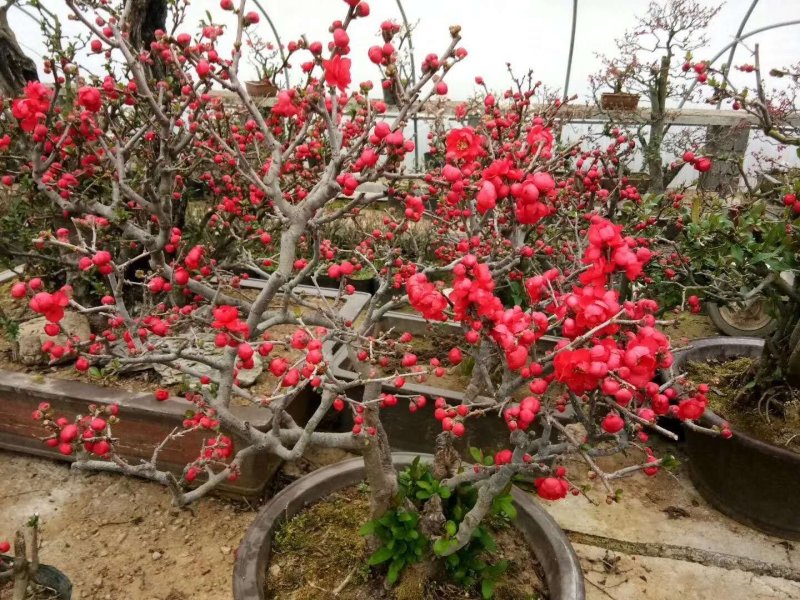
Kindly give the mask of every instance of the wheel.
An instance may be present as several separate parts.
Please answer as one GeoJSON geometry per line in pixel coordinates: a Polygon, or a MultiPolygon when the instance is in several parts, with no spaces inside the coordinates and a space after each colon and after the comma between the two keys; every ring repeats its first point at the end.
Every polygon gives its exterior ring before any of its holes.
{"type": "Polygon", "coordinates": [[[769,315],[764,298],[755,298],[742,305],[735,305],[721,306],[715,303],[707,303],[706,311],[713,324],[723,333],[730,336],[765,337],[773,331],[776,325],[775,320],[769,315]]]}

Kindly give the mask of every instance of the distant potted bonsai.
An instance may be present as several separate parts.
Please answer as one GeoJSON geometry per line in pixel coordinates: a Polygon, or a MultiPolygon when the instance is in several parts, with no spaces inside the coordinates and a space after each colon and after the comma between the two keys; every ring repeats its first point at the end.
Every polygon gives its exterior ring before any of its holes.
{"type": "Polygon", "coordinates": [[[246,88],[250,96],[260,98],[270,98],[276,96],[279,88],[274,81],[276,74],[286,67],[286,63],[278,64],[278,51],[274,44],[265,40],[255,33],[246,31],[246,44],[251,51],[249,58],[251,64],[256,70],[259,79],[252,81],[245,81],[246,88]]]}
{"type": "Polygon", "coordinates": [[[625,113],[635,109],[640,95],[649,103],[649,112],[642,115],[638,122],[637,144],[643,156],[645,169],[650,173],[649,192],[659,194],[664,192],[685,164],[679,161],[672,164],[665,161],[664,150],[673,144],[678,132],[667,137],[673,124],[668,118],[667,106],[673,102],[679,103],[687,96],[694,81],[705,78],[705,63],[692,64],[692,56],[707,44],[707,28],[719,10],[719,6],[708,6],[700,0],[666,0],[662,2],[644,3],[647,7],[643,14],[637,16],[635,25],[615,41],[616,49],[612,55],[598,55],[603,65],[602,70],[589,78],[594,97],[602,110],[608,111],[610,120],[620,122],[631,121],[625,113]],[[611,87],[611,94],[601,92],[611,87]]]}
{"type": "Polygon", "coordinates": [[[613,83],[613,92],[609,93],[602,93],[601,98],[601,108],[605,110],[628,111],[632,111],[636,109],[641,95],[622,91],[626,81],[630,77],[633,71],[633,64],[631,63],[623,69],[613,66],[609,68],[608,74],[613,83]]]}

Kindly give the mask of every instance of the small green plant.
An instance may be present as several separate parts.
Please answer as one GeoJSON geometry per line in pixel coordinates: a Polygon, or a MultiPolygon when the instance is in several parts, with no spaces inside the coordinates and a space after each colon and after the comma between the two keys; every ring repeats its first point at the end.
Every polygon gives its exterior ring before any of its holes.
{"type": "Polygon", "coordinates": [[[387,583],[393,586],[404,568],[409,565],[418,562],[423,555],[428,542],[418,529],[419,519],[419,512],[400,509],[388,511],[379,519],[367,523],[358,531],[362,535],[373,535],[381,542],[381,546],[370,556],[367,562],[371,566],[388,563],[387,583]]]}
{"type": "MultiPolygon", "coordinates": [[[[434,556],[441,556],[454,544],[458,526],[475,504],[478,496],[478,489],[472,484],[461,484],[454,490],[442,485],[434,476],[429,465],[418,458],[398,475],[399,490],[396,501],[399,508],[387,512],[382,518],[366,523],[360,530],[360,535],[374,535],[382,545],[367,559],[370,566],[389,563],[387,580],[390,585],[395,583],[406,566],[420,561],[431,543],[434,556]],[[446,519],[442,535],[431,541],[419,529],[419,512],[435,495],[441,500],[443,514],[446,519]]],[[[488,528],[481,525],[477,527],[470,542],[457,552],[442,558],[446,572],[454,582],[467,588],[480,586],[482,596],[488,600],[493,597],[496,583],[509,566],[507,560],[491,564],[486,558],[496,551],[496,543],[488,528]]],[[[494,499],[491,511],[492,522],[501,527],[517,516],[509,488],[494,499]]],[[[479,450],[471,449],[477,454],[483,455],[479,450]]]]}
{"type": "Polygon", "coordinates": [[[445,486],[442,486],[434,476],[429,465],[421,462],[419,457],[416,457],[410,466],[403,470],[398,476],[398,480],[400,500],[409,499],[416,504],[423,503],[435,495],[445,500],[451,497],[451,490],[445,486]]]}

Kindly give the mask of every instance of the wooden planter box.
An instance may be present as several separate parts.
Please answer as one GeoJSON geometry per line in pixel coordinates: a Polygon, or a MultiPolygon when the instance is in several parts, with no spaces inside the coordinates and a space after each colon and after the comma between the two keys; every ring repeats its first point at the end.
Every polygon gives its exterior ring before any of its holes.
{"type": "MultiPolygon", "coordinates": [[[[80,382],[0,370],[0,448],[58,460],[75,461],[75,456],[64,456],[38,439],[46,434],[40,423],[31,418],[41,401],[50,403],[56,415],[70,419],[79,414],[87,414],[89,404],[107,405],[116,403],[120,405],[120,423],[113,428],[114,436],[119,438],[118,448],[121,456],[136,465],[139,459],[150,459],[155,447],[175,428],[181,428],[185,412],[194,409],[194,405],[180,398],[173,397],[163,402],[156,401],[152,393],[134,392],[80,382]]],[[[257,454],[242,465],[240,477],[234,482],[227,482],[218,487],[218,492],[245,497],[258,495],[280,466],[280,460],[273,455],[257,454]]],[[[212,437],[212,433],[198,431],[186,435],[166,445],[159,455],[158,468],[168,470],[180,476],[185,466],[198,457],[204,438],[212,437]]],[[[269,423],[269,410],[250,407],[230,407],[233,413],[261,428],[269,423]]],[[[235,447],[241,447],[243,442],[232,434],[235,447]]]]}
{"type": "Polygon", "coordinates": [[[267,98],[271,98],[276,96],[279,90],[277,86],[271,80],[263,80],[261,81],[246,81],[245,86],[248,93],[251,97],[267,98]]]}
{"type": "Polygon", "coordinates": [[[606,110],[629,111],[636,110],[640,96],[639,94],[619,93],[603,93],[601,96],[601,108],[606,110]]]}
{"type": "MultiPolygon", "coordinates": [[[[181,428],[184,414],[195,406],[181,398],[173,397],[163,402],[156,401],[152,393],[134,392],[77,381],[48,378],[45,374],[29,374],[0,370],[0,448],[65,461],[75,461],[75,456],[64,456],[38,439],[46,434],[40,423],[32,420],[32,414],[41,402],[49,402],[57,415],[71,419],[80,414],[86,414],[90,403],[120,405],[120,423],[113,428],[114,435],[119,438],[119,449],[122,456],[136,465],[138,459],[150,459],[155,447],[176,427],[181,428]]],[[[248,459],[241,467],[241,475],[236,481],[223,483],[215,490],[226,495],[254,497],[260,495],[282,462],[272,454],[259,453],[248,459]]],[[[158,467],[180,475],[187,464],[197,458],[204,438],[212,437],[209,432],[193,432],[167,444],[159,455],[158,467]]],[[[288,411],[299,424],[306,423],[320,399],[310,389],[297,396],[288,411]]],[[[264,408],[231,406],[231,412],[263,431],[271,424],[271,410],[264,408]]],[[[340,312],[346,319],[355,320],[371,297],[367,294],[357,293],[346,297],[340,312]]],[[[262,288],[265,281],[249,279],[242,282],[242,287],[262,288]]],[[[231,432],[222,432],[232,436],[235,448],[242,448],[244,441],[231,432]]],[[[336,297],[338,290],[322,289],[323,296],[336,297]]],[[[298,286],[297,291],[307,291],[309,295],[317,295],[316,289],[298,286]]],[[[0,283],[14,277],[6,272],[0,274],[0,283]]],[[[327,345],[328,357],[332,354],[333,346],[327,345]]]]}
{"type": "MultiPolygon", "coordinates": [[[[386,393],[408,395],[424,395],[429,399],[425,407],[411,414],[404,402],[398,402],[397,406],[383,411],[382,422],[394,451],[409,452],[430,452],[436,437],[441,431],[441,423],[434,418],[434,400],[441,396],[451,405],[461,404],[464,400],[463,391],[436,386],[437,378],[431,374],[424,383],[412,382],[410,376],[401,390],[388,382],[383,384],[382,391],[386,393]]],[[[507,446],[509,431],[504,419],[493,414],[487,417],[467,421],[466,434],[457,441],[457,447],[465,458],[469,457],[468,450],[470,446],[486,449],[494,449],[507,446]]],[[[378,327],[382,332],[392,328],[397,332],[408,332],[415,336],[429,336],[437,329],[461,333],[461,327],[455,324],[430,322],[416,315],[393,311],[389,311],[382,318],[378,327]]],[[[335,376],[339,379],[346,381],[358,380],[358,374],[352,370],[346,348],[339,348],[334,356],[331,367],[335,376]]],[[[353,423],[350,411],[342,411],[340,429],[346,431],[352,428],[353,423]]],[[[554,348],[559,338],[544,335],[539,342],[540,349],[554,348]]],[[[363,386],[348,390],[349,397],[360,399],[363,394],[363,386]]],[[[564,419],[572,419],[573,413],[569,407],[562,415],[564,419]]]]}

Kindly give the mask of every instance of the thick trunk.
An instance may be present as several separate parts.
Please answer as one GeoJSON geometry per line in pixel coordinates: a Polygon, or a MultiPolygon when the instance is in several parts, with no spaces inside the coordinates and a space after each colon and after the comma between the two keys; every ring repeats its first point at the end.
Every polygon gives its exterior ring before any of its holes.
{"type": "MultiPolygon", "coordinates": [[[[397,477],[392,461],[391,450],[388,438],[380,420],[380,408],[374,401],[365,406],[364,415],[364,423],[366,428],[375,428],[375,434],[368,437],[368,441],[363,454],[367,482],[370,488],[370,511],[372,519],[379,518],[394,504],[398,489],[397,477]]],[[[381,390],[381,383],[369,383],[365,386],[364,397],[365,401],[375,400],[379,395],[381,390]]]]}
{"type": "MultiPolygon", "coordinates": [[[[149,51],[151,43],[155,40],[155,31],[160,30],[166,30],[166,20],[168,11],[167,0],[134,0],[128,20],[128,33],[130,42],[133,47],[140,50],[149,51]]],[[[162,80],[165,76],[164,66],[159,56],[154,54],[149,68],[151,76],[155,79],[162,80]]]]}
{"type": "Polygon", "coordinates": [[[13,600],[25,600],[27,596],[27,591],[31,573],[27,556],[26,544],[24,535],[22,530],[17,530],[15,538],[15,554],[13,572],[14,570],[14,577],[13,600]]]}
{"type": "Polygon", "coordinates": [[[650,178],[648,192],[658,194],[663,193],[665,189],[664,180],[665,179],[661,155],[661,148],[663,140],[663,130],[664,124],[663,119],[651,122],[651,129],[646,152],[646,159],[648,171],[650,178]]]}
{"type": "Polygon", "coordinates": [[[143,50],[149,50],[150,45],[155,39],[155,30],[166,30],[167,0],[134,0],[132,6],[128,21],[129,40],[134,47],[143,50]]]}
{"type": "Polygon", "coordinates": [[[36,65],[33,60],[23,53],[14,33],[10,28],[7,18],[8,7],[0,9],[0,95],[6,97],[15,97],[20,95],[23,88],[29,81],[39,81],[36,65]]]}
{"type": "Polygon", "coordinates": [[[665,178],[661,152],[665,131],[667,93],[669,80],[669,72],[671,61],[671,53],[661,58],[661,64],[650,91],[651,111],[649,139],[645,150],[647,167],[650,176],[650,180],[648,192],[655,193],[662,193],[665,189],[665,178]]]}

